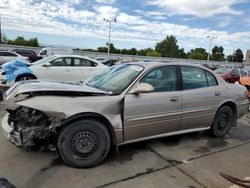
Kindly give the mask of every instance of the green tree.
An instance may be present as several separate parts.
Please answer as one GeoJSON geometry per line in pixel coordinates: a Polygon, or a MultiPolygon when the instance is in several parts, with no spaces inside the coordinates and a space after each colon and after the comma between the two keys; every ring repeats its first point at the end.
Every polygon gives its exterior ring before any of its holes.
{"type": "Polygon", "coordinates": [[[122,49],[121,52],[121,54],[127,54],[128,52],[128,50],[126,49],[122,49]]]}
{"type": "Polygon", "coordinates": [[[225,55],[223,51],[224,51],[224,48],[221,46],[214,46],[214,48],[212,50],[212,54],[211,59],[215,61],[224,61],[225,59],[225,55]]]}
{"type": "Polygon", "coordinates": [[[177,44],[177,40],[175,36],[171,35],[169,36],[168,36],[162,41],[156,44],[155,48],[156,52],[160,53],[163,57],[179,57],[179,46],[177,44]]]}
{"type": "Polygon", "coordinates": [[[180,48],[182,49],[179,49],[179,58],[187,58],[187,54],[185,53],[184,48],[180,48]]]}
{"type": "Polygon", "coordinates": [[[243,54],[242,50],[241,49],[237,49],[234,54],[234,59],[233,57],[234,62],[243,62],[244,55],[243,54]]]}
{"type": "Polygon", "coordinates": [[[36,38],[32,38],[28,40],[27,43],[28,46],[38,47],[39,46],[38,41],[38,39],[36,38]]]}
{"type": "Polygon", "coordinates": [[[108,52],[108,48],[106,47],[98,47],[97,50],[98,52],[107,53],[108,52]]]}
{"type": "Polygon", "coordinates": [[[152,49],[152,50],[146,52],[146,56],[150,56],[159,57],[162,55],[156,51],[152,49]]]}
{"type": "Polygon", "coordinates": [[[192,49],[187,53],[187,57],[190,59],[206,60],[207,58],[208,53],[206,51],[204,48],[194,48],[196,49],[192,49]]]}
{"type": "Polygon", "coordinates": [[[6,35],[4,39],[3,37],[3,42],[8,44],[17,45],[28,46],[37,47],[39,46],[38,39],[36,38],[32,38],[28,40],[27,40],[23,37],[22,36],[18,36],[17,38],[13,40],[7,39],[6,35]]]}
{"type": "Polygon", "coordinates": [[[226,57],[226,61],[231,62],[235,61],[234,60],[234,55],[229,55],[226,57]]]}
{"type": "Polygon", "coordinates": [[[137,55],[137,49],[136,48],[132,48],[127,50],[127,54],[132,55],[137,55]]]}

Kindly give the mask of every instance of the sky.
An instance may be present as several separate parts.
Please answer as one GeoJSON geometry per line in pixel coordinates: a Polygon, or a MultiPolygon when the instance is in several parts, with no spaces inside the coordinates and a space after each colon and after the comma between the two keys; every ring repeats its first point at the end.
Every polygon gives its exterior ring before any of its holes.
{"type": "Polygon", "coordinates": [[[193,48],[197,48],[202,47],[208,50],[209,46],[209,40],[206,36],[217,36],[212,41],[212,47],[215,45],[223,45],[225,54],[232,54],[235,49],[240,48],[245,55],[247,49],[250,49],[250,0],[42,0],[0,0],[0,10],[2,25],[2,31],[8,38],[13,39],[20,35],[29,38],[37,37],[40,43],[46,45],[62,45],[81,48],[96,48],[100,46],[104,46],[108,40],[108,23],[103,20],[103,18],[110,19],[116,18],[118,22],[112,22],[111,35],[111,42],[118,48],[130,48],[135,47],[139,49],[151,47],[154,48],[155,44],[161,41],[168,35],[173,35],[177,38],[179,47],[184,49],[186,52],[193,48]]]}

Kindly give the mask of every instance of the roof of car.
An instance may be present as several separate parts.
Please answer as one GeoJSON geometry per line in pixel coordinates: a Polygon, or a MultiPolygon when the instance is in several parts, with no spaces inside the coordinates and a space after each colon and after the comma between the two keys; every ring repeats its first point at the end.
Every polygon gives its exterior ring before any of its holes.
{"type": "MultiPolygon", "coordinates": [[[[157,62],[153,61],[155,62],[131,62],[126,64],[135,64],[144,66],[146,68],[150,68],[155,66],[168,65],[181,65],[188,66],[192,66],[200,68],[201,66],[197,64],[184,63],[180,62],[157,62]]],[[[202,67],[202,68],[207,69],[206,67],[202,67]]]]}

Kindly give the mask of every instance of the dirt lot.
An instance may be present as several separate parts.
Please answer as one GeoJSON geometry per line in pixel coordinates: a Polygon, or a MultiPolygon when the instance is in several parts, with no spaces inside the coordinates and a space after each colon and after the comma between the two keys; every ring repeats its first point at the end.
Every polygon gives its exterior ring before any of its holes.
{"type": "MultiPolygon", "coordinates": [[[[120,155],[110,153],[107,159],[100,165],[94,168],[84,169],[76,169],[66,166],[62,161],[58,159],[56,153],[43,151],[29,152],[20,150],[6,140],[1,131],[0,133],[0,177],[5,177],[18,187],[33,188],[50,188],[55,187],[66,188],[70,187],[74,188],[91,187],[117,187],[121,188],[134,187],[186,187],[190,188],[209,187],[213,188],[220,187],[228,187],[233,184],[220,177],[219,172],[223,172],[241,178],[250,176],[250,112],[238,121],[238,127],[232,129],[228,135],[222,139],[217,139],[211,138],[202,132],[170,137],[132,144],[120,147],[120,155]]],[[[0,105],[0,114],[2,118],[4,112],[3,107],[0,105]]]]}

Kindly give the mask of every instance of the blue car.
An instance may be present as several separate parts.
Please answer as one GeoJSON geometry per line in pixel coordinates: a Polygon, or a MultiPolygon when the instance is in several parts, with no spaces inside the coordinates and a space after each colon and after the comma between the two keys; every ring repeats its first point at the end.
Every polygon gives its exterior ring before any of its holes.
{"type": "Polygon", "coordinates": [[[29,68],[30,64],[25,61],[19,60],[15,60],[6,63],[1,66],[1,71],[0,78],[1,84],[7,86],[11,86],[15,81],[19,81],[18,78],[19,75],[29,74],[33,71],[29,68]]]}

